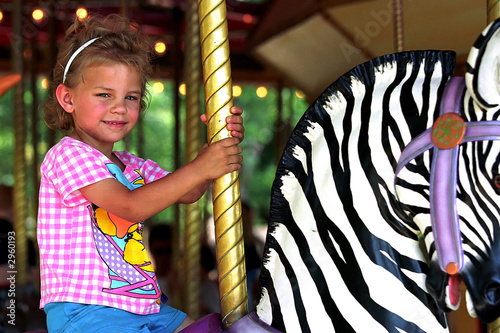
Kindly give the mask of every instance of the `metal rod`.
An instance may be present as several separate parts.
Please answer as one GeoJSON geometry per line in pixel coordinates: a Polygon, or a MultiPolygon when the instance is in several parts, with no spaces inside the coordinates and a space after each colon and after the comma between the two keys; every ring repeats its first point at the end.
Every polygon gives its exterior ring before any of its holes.
{"type": "MultiPolygon", "coordinates": [[[[200,93],[201,83],[201,62],[199,28],[198,4],[197,0],[187,0],[185,16],[186,20],[185,52],[184,73],[186,88],[186,119],[185,128],[186,138],[185,159],[186,163],[190,162],[196,157],[201,145],[201,132],[200,125],[201,103],[200,93]]],[[[184,239],[185,249],[184,253],[185,281],[185,311],[192,318],[199,318],[200,314],[200,282],[201,284],[200,272],[202,216],[199,203],[186,205],[185,212],[185,230],[184,239]]]]}
{"type": "MultiPolygon", "coordinates": [[[[240,188],[238,172],[232,172],[214,181],[212,192],[213,196],[216,248],[222,321],[223,326],[228,327],[248,313],[248,302],[241,208],[240,188]]],[[[229,45],[227,23],[227,12],[225,0],[198,0],[199,6],[200,32],[202,63],[205,88],[205,98],[208,123],[208,142],[212,143],[229,136],[229,132],[226,128],[225,118],[230,114],[230,109],[233,105],[231,72],[229,56],[229,45]]]]}
{"type": "Polygon", "coordinates": [[[404,41],[403,18],[403,7],[402,0],[393,0],[393,4],[394,36],[395,51],[400,52],[404,51],[404,41]]]}
{"type": "Polygon", "coordinates": [[[488,324],[487,326],[488,328],[488,333],[500,333],[500,316],[498,319],[493,322],[488,324]]]}
{"type": "Polygon", "coordinates": [[[500,17],[500,1],[498,0],[487,0],[487,23],[489,23],[495,20],[500,17]]]}
{"type": "Polygon", "coordinates": [[[39,104],[38,97],[37,85],[38,61],[34,60],[38,58],[38,47],[36,39],[36,36],[31,36],[31,60],[30,85],[33,98],[31,108],[31,144],[33,151],[33,156],[31,162],[32,189],[33,193],[32,198],[34,203],[31,215],[36,217],[38,206],[38,192],[40,183],[39,174],[39,167],[38,156],[39,152],[38,147],[39,139],[38,126],[38,118],[39,120],[38,111],[39,104]]]}
{"type": "MultiPolygon", "coordinates": [[[[28,262],[28,249],[27,245],[26,220],[27,213],[26,178],[25,141],[26,129],[23,96],[24,93],[22,81],[14,87],[14,134],[15,138],[14,155],[14,227],[16,242],[16,263],[15,267],[10,269],[17,272],[16,280],[20,285],[27,284],[28,262]]],[[[12,37],[12,67],[14,72],[24,75],[24,57],[23,52],[24,48],[23,25],[23,0],[16,0],[13,4],[12,37]]]]}

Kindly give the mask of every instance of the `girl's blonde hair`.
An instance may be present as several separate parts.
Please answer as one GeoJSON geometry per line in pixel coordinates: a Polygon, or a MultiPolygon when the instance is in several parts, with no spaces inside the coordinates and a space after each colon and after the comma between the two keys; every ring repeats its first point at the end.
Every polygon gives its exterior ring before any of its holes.
{"type": "Polygon", "coordinates": [[[141,77],[141,95],[140,112],[145,111],[149,97],[146,87],[151,71],[152,46],[147,37],[134,25],[127,19],[121,16],[113,14],[104,18],[96,16],[82,21],[76,19],[66,32],[65,38],[60,47],[53,73],[49,94],[44,104],[44,120],[48,127],[54,130],[68,131],[74,128],[73,118],[59,105],[56,95],[56,90],[59,84],[63,83],[64,70],[70,58],[80,46],[92,39],[100,37],[80,52],[72,62],[68,70],[64,84],[68,87],[74,87],[83,80],[83,70],[89,66],[112,64],[119,63],[127,65],[137,70],[141,77]]]}

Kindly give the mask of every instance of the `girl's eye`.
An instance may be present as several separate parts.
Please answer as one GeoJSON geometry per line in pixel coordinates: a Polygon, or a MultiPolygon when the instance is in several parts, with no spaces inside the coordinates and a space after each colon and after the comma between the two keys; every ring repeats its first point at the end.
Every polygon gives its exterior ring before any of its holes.
{"type": "Polygon", "coordinates": [[[99,97],[107,97],[111,96],[107,93],[100,93],[96,95],[99,97]]]}
{"type": "Polygon", "coordinates": [[[134,100],[132,101],[138,100],[138,97],[134,96],[127,96],[126,99],[129,100],[134,100]]]}

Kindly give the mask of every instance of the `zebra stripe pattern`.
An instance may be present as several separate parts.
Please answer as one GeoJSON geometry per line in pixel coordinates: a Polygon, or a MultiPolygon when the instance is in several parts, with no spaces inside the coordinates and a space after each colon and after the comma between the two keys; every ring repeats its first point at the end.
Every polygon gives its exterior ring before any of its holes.
{"type": "Polygon", "coordinates": [[[287,332],[397,332],[397,330],[410,332],[447,332],[444,316],[426,290],[425,284],[427,263],[420,249],[417,225],[409,219],[405,210],[397,201],[393,188],[394,170],[400,153],[408,142],[427,128],[438,111],[439,97],[455,66],[453,53],[429,51],[399,54],[381,57],[357,67],[332,84],[308,110],[298,124],[282,157],[272,191],[270,223],[260,284],[262,297],[257,309],[258,316],[272,326],[287,332]]]}

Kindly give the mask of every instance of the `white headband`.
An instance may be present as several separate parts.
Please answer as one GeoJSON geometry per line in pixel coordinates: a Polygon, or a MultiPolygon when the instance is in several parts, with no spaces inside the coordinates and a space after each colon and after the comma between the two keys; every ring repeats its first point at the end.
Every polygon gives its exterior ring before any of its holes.
{"type": "Polygon", "coordinates": [[[101,38],[102,37],[97,37],[88,41],[79,47],[70,58],[67,63],[64,71],[62,83],[64,84],[66,80],[66,76],[69,69],[71,65],[74,60],[78,55],[80,53],[88,46],[97,40],[101,38]]]}

